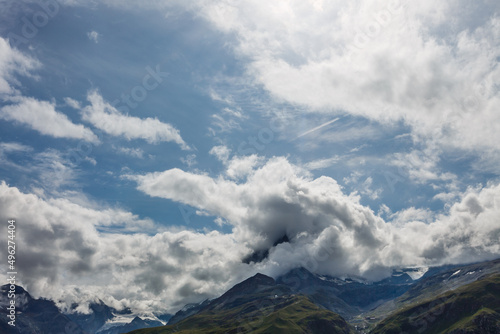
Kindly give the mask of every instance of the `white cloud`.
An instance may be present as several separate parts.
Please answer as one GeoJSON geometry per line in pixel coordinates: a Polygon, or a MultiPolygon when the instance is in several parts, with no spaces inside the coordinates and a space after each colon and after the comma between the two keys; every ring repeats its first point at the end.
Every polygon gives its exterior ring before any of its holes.
{"type": "Polygon", "coordinates": [[[81,105],[80,102],[69,97],[65,97],[64,100],[66,104],[74,109],[79,110],[81,109],[81,105]]]}
{"type": "Polygon", "coordinates": [[[237,180],[244,178],[252,173],[256,166],[261,165],[264,159],[254,154],[246,156],[240,157],[235,156],[229,161],[227,165],[226,174],[229,178],[237,180]]]}
{"type": "Polygon", "coordinates": [[[338,114],[345,112],[385,123],[397,124],[402,121],[412,127],[415,141],[439,142],[445,148],[470,150],[500,161],[500,153],[496,144],[500,139],[500,114],[494,112],[500,108],[500,92],[495,85],[500,77],[500,69],[497,65],[500,54],[498,4],[482,3],[476,7],[467,6],[464,1],[447,0],[438,4],[429,0],[417,3],[408,1],[378,2],[370,0],[314,2],[294,0],[285,2],[221,1],[199,1],[197,6],[189,5],[221,31],[237,36],[236,53],[247,61],[248,72],[274,96],[290,103],[304,105],[314,112],[338,114]]]}
{"type": "Polygon", "coordinates": [[[91,130],[79,124],[75,124],[63,113],[56,111],[56,104],[46,101],[40,101],[34,98],[17,96],[15,97],[10,97],[9,100],[13,104],[3,106],[0,110],[0,118],[8,121],[12,121],[19,124],[26,125],[42,134],[57,138],[81,139],[94,143],[98,143],[99,139],[91,130]]]}
{"type": "Polygon", "coordinates": [[[197,164],[198,163],[196,159],[196,154],[190,154],[185,157],[180,158],[181,162],[185,164],[189,167],[191,167],[197,164]]]}
{"type": "Polygon", "coordinates": [[[231,151],[228,147],[223,145],[218,145],[220,146],[214,146],[209,152],[209,154],[216,156],[218,160],[219,160],[224,163],[228,163],[226,162],[230,159],[229,158],[231,151]]]}
{"type": "Polygon", "coordinates": [[[235,129],[241,129],[240,123],[242,120],[247,118],[242,112],[241,110],[237,110],[225,107],[220,113],[211,115],[211,125],[209,128],[209,132],[214,136],[217,134],[230,132],[235,129]]]}
{"type": "MultiPolygon", "coordinates": [[[[225,235],[215,232],[204,234],[187,231],[163,231],[149,219],[142,219],[122,209],[99,207],[77,204],[66,199],[56,198],[41,198],[32,194],[26,194],[1,182],[0,187],[0,220],[16,218],[18,232],[17,242],[26,246],[18,248],[17,255],[22,261],[17,262],[20,283],[34,295],[47,297],[63,301],[67,306],[74,302],[87,302],[99,298],[116,307],[130,307],[139,312],[166,311],[175,312],[186,303],[222,293],[226,287],[250,275],[249,267],[241,263],[241,256],[249,250],[235,242],[231,235],[225,235]],[[157,233],[151,236],[143,233],[157,233]],[[129,289],[132,285],[138,289],[129,289]]],[[[0,240],[0,245],[6,250],[6,240],[0,240]]],[[[2,279],[7,270],[2,270],[2,279]]]]}
{"type": "Polygon", "coordinates": [[[143,150],[139,148],[135,148],[119,147],[118,150],[118,152],[134,157],[141,159],[143,159],[144,155],[144,151],[143,150]]]}
{"type": "Polygon", "coordinates": [[[12,142],[0,142],[0,157],[3,153],[18,152],[28,152],[33,150],[33,148],[29,146],[20,143],[12,142]]]}
{"type": "Polygon", "coordinates": [[[136,117],[121,114],[118,110],[103,100],[102,96],[96,91],[91,91],[88,95],[88,99],[91,104],[83,108],[82,113],[82,118],[101,130],[114,136],[122,136],[129,140],[136,139],[143,139],[150,143],[167,142],[176,142],[183,150],[190,150],[189,146],[183,140],[178,130],[168,123],[164,123],[155,118],[149,118],[143,119],[136,117]]]}
{"type": "MultiPolygon", "coordinates": [[[[178,229],[163,230],[151,220],[141,218],[123,209],[95,206],[84,202],[79,204],[65,198],[41,197],[20,192],[17,188],[0,183],[0,219],[16,218],[19,243],[30,247],[19,247],[18,256],[23,259],[18,266],[20,283],[36,296],[41,295],[63,301],[68,305],[100,298],[114,307],[130,307],[138,311],[175,311],[185,304],[217,296],[238,281],[257,272],[275,275],[297,266],[303,266],[317,273],[340,275],[358,275],[376,279],[388,274],[391,266],[423,265],[467,262],[496,257],[500,254],[498,217],[500,213],[500,186],[491,184],[481,189],[469,189],[446,215],[431,217],[427,211],[413,208],[392,215],[396,219],[389,224],[359,203],[359,197],[345,195],[336,181],[328,177],[313,178],[305,171],[280,157],[270,159],[263,165],[252,170],[244,182],[239,183],[221,176],[215,178],[174,169],[163,172],[128,177],[137,181],[139,189],[152,196],[167,198],[195,207],[198,211],[215,215],[233,228],[231,233],[182,231],[178,229]],[[270,248],[269,258],[258,264],[245,264],[241,261],[254,250],[270,248]],[[286,234],[291,242],[272,247],[273,243],[286,234]]],[[[5,249],[5,240],[0,240],[0,248],[5,249]]]]}
{"type": "Polygon", "coordinates": [[[91,31],[87,33],[87,35],[89,39],[90,40],[97,44],[98,43],[100,38],[100,34],[96,31],[91,31]]]}
{"type": "Polygon", "coordinates": [[[324,169],[336,164],[340,161],[340,157],[339,156],[335,156],[330,158],[319,159],[312,161],[309,162],[305,164],[305,168],[312,171],[313,170],[324,169]]]}
{"type": "Polygon", "coordinates": [[[0,37],[0,96],[5,94],[8,95],[14,95],[18,93],[17,89],[13,86],[19,84],[15,77],[16,74],[27,76],[31,76],[30,71],[39,67],[40,67],[40,63],[36,60],[11,47],[8,40],[0,37]]]}
{"type": "Polygon", "coordinates": [[[408,153],[394,153],[394,159],[391,163],[399,168],[399,173],[402,177],[408,175],[410,179],[420,183],[425,183],[428,181],[438,181],[451,182],[458,178],[454,174],[447,172],[441,172],[438,163],[440,159],[437,150],[426,149],[422,151],[418,150],[413,150],[408,153]]]}
{"type": "MultiPolygon", "coordinates": [[[[233,226],[233,233],[236,240],[255,250],[271,248],[269,260],[255,267],[261,270],[276,274],[293,267],[314,263],[313,271],[335,275],[351,274],[374,278],[379,278],[387,274],[390,266],[430,265],[451,262],[464,262],[494,257],[500,255],[500,246],[497,241],[500,231],[494,217],[500,209],[493,204],[500,194],[500,186],[492,185],[480,191],[470,191],[461,202],[451,207],[448,215],[438,216],[430,225],[414,219],[429,218],[423,214],[427,211],[407,211],[396,216],[397,221],[406,221],[405,225],[386,223],[369,208],[361,205],[357,194],[345,195],[335,180],[324,176],[312,180],[307,172],[291,164],[284,158],[276,157],[248,173],[246,182],[238,183],[221,175],[216,178],[175,169],[138,176],[127,176],[138,182],[138,189],[151,196],[169,199],[188,205],[223,219],[233,226]],[[292,242],[272,248],[273,243],[286,234],[292,242]]],[[[379,195],[376,190],[365,193],[374,198],[379,195]]],[[[369,188],[372,179],[368,178],[362,183],[369,188]]]]}
{"type": "Polygon", "coordinates": [[[230,159],[231,150],[227,147],[223,145],[218,145],[220,146],[215,146],[208,152],[217,157],[226,167],[225,174],[231,179],[238,180],[244,178],[252,172],[255,167],[262,164],[263,158],[258,156],[254,154],[246,156],[234,156],[230,159]]]}

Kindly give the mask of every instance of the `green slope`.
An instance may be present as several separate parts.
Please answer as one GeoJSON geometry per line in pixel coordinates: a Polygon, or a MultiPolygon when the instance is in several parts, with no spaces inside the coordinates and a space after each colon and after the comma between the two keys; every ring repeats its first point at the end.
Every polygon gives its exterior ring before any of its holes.
{"type": "Polygon", "coordinates": [[[171,333],[186,334],[251,333],[262,334],[266,333],[273,334],[299,334],[303,333],[318,334],[354,333],[353,329],[338,315],[330,311],[320,308],[314,304],[305,296],[292,296],[272,298],[260,298],[231,309],[207,310],[185,319],[174,325],[139,330],[130,332],[136,334],[166,334],[171,333]]]}
{"type": "Polygon", "coordinates": [[[430,334],[439,333],[447,334],[478,333],[496,334],[500,332],[500,274],[495,274],[435,297],[426,301],[413,304],[391,315],[379,323],[371,333],[376,334],[426,333],[430,334]]]}

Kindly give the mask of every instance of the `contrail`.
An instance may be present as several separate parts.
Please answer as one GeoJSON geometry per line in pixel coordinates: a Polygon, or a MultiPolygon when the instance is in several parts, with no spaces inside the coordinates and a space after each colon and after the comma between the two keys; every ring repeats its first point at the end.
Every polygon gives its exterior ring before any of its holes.
{"type": "Polygon", "coordinates": [[[295,140],[299,138],[307,135],[322,128],[331,124],[340,119],[338,118],[336,118],[332,120],[322,124],[301,134],[292,140],[295,140]]]}

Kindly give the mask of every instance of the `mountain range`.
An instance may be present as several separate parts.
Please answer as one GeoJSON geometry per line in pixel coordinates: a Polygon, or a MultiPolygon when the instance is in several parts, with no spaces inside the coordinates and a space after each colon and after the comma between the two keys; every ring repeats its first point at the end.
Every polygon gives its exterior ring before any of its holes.
{"type": "MultiPolygon", "coordinates": [[[[129,323],[117,323],[116,319],[122,316],[133,316],[130,310],[115,310],[100,302],[90,305],[91,314],[85,315],[76,313],[62,314],[52,301],[32,298],[22,287],[16,287],[16,293],[25,301],[19,308],[17,331],[13,331],[2,316],[0,327],[1,333],[64,333],[70,327],[74,333],[91,333],[114,334],[131,332],[135,334],[190,333],[417,333],[450,333],[454,334],[477,333],[500,333],[500,259],[476,264],[394,270],[392,276],[376,283],[353,277],[335,277],[314,274],[304,268],[296,268],[281,276],[274,278],[261,274],[257,274],[236,285],[217,298],[186,306],[171,317],[166,315],[151,319],[134,318],[129,323]]],[[[2,290],[2,304],[4,304],[7,285],[2,290]]],[[[0,312],[5,313],[4,306],[0,312]]]]}

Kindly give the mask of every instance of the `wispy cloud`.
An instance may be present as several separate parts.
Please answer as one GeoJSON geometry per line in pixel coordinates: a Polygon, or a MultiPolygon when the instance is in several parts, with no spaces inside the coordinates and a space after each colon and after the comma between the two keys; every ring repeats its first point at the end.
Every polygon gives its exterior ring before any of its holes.
{"type": "Polygon", "coordinates": [[[27,126],[36,131],[42,134],[57,138],[82,139],[94,143],[98,143],[99,139],[91,130],[79,124],[75,124],[63,113],[56,111],[56,107],[55,103],[44,101],[40,101],[33,98],[16,96],[8,99],[12,104],[3,106],[0,110],[0,118],[8,121],[27,126]]]}
{"type": "Polygon", "coordinates": [[[93,31],[88,32],[87,35],[90,40],[97,44],[98,43],[100,38],[100,34],[96,31],[93,30],[93,31]]]}
{"type": "Polygon", "coordinates": [[[323,128],[339,120],[339,118],[335,118],[335,119],[329,121],[322,124],[307,131],[299,135],[295,138],[293,140],[297,139],[310,134],[323,128]]]}
{"type": "Polygon", "coordinates": [[[140,148],[132,148],[124,147],[120,147],[117,149],[119,153],[125,154],[136,158],[143,159],[144,157],[144,150],[143,150],[140,148]]]}
{"type": "Polygon", "coordinates": [[[122,136],[129,140],[136,139],[143,139],[150,143],[169,142],[175,142],[184,150],[189,150],[190,148],[181,137],[179,130],[167,123],[163,123],[156,118],[147,118],[143,119],[122,114],[115,108],[104,100],[100,94],[95,90],[88,93],[88,99],[90,104],[82,109],[82,118],[90,123],[97,128],[113,136],[122,136]]]}
{"type": "Polygon", "coordinates": [[[338,156],[333,156],[335,157],[320,159],[312,161],[311,161],[305,164],[305,168],[309,170],[318,170],[327,168],[339,162],[341,158],[338,156]]]}
{"type": "Polygon", "coordinates": [[[5,94],[10,95],[18,95],[19,91],[15,87],[18,83],[15,75],[32,76],[32,70],[39,68],[41,65],[39,61],[24,54],[15,48],[11,47],[8,40],[0,36],[0,96],[5,94]]]}

